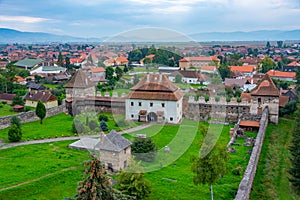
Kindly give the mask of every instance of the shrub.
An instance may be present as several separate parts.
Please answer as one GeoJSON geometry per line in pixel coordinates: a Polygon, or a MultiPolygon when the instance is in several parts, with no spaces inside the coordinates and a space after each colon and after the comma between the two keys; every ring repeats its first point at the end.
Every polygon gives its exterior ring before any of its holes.
{"type": "Polygon", "coordinates": [[[0,108],[3,108],[4,105],[0,102],[0,108]]]}
{"type": "Polygon", "coordinates": [[[90,121],[88,127],[89,125],[90,130],[95,130],[98,126],[98,125],[97,121],[93,120],[90,121]]]}
{"type": "Polygon", "coordinates": [[[100,127],[102,131],[107,131],[108,129],[108,127],[105,121],[103,119],[100,123],[100,127]]]}
{"type": "Polygon", "coordinates": [[[107,121],[108,121],[108,116],[104,115],[105,114],[100,114],[98,120],[99,118],[100,123],[102,120],[107,121]]]}
{"type": "Polygon", "coordinates": [[[32,109],[28,106],[25,106],[24,111],[27,112],[31,110],[32,109]]]}
{"type": "Polygon", "coordinates": [[[18,116],[13,116],[10,120],[10,122],[12,126],[15,125],[20,129],[21,129],[21,122],[20,118],[16,117],[18,116]]]}
{"type": "Polygon", "coordinates": [[[220,96],[215,96],[215,101],[218,102],[220,101],[220,96]]]}
{"type": "Polygon", "coordinates": [[[5,101],[0,102],[4,105],[6,105],[8,103],[5,101]]]}
{"type": "Polygon", "coordinates": [[[11,127],[8,132],[8,138],[10,142],[17,142],[21,140],[22,136],[22,132],[20,128],[17,128],[19,127],[15,124],[12,126],[11,127]]]}
{"type": "Polygon", "coordinates": [[[242,101],[240,97],[237,97],[237,102],[240,103],[242,101]]]}
{"type": "Polygon", "coordinates": [[[85,131],[85,128],[83,124],[80,120],[75,119],[73,122],[72,127],[72,131],[75,133],[81,134],[82,133],[85,131]]]}
{"type": "Polygon", "coordinates": [[[147,162],[151,162],[155,159],[156,153],[157,153],[155,144],[152,140],[151,138],[136,138],[131,147],[131,150],[134,156],[139,160],[141,160],[147,162]]]}
{"type": "Polygon", "coordinates": [[[122,119],[118,120],[115,122],[115,124],[118,128],[119,127],[124,127],[129,126],[129,124],[126,120],[122,119]]]}

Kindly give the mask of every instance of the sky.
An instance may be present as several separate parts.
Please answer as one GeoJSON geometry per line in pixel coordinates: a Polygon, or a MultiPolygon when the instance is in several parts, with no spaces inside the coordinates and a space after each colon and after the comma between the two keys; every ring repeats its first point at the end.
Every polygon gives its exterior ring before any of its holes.
{"type": "Polygon", "coordinates": [[[190,34],[206,32],[220,32],[243,31],[268,30],[291,30],[300,29],[300,0],[58,0],[0,0],[0,27],[32,32],[41,32],[82,37],[86,38],[91,37],[111,37],[130,30],[148,27],[166,28],[172,30],[185,34],[190,34]]]}

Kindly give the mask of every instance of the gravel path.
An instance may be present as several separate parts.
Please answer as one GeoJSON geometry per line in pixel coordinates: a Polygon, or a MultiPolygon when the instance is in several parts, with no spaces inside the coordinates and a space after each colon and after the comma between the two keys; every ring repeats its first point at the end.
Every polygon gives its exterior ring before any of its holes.
{"type": "MultiPolygon", "coordinates": [[[[64,141],[80,139],[80,136],[72,136],[68,137],[61,137],[48,139],[34,140],[21,142],[11,143],[6,143],[0,142],[0,150],[6,149],[18,146],[28,145],[35,144],[49,143],[53,142],[64,141]]],[[[120,134],[124,134],[133,132],[138,131],[149,127],[153,124],[144,124],[136,127],[121,131],[119,131],[120,134]]],[[[98,135],[90,135],[90,137],[96,137],[100,135],[98,135]]]]}

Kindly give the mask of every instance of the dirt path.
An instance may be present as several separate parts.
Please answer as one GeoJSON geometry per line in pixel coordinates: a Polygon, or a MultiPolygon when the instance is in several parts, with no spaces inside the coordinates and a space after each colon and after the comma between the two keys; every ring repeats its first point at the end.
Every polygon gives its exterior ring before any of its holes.
{"type": "Polygon", "coordinates": [[[38,181],[42,179],[53,175],[58,174],[65,171],[74,170],[77,168],[75,167],[70,167],[68,168],[67,168],[51,173],[45,175],[38,178],[32,179],[28,181],[23,182],[18,184],[3,188],[0,189],[0,193],[1,192],[5,190],[8,190],[14,188],[27,184],[31,184],[30,183],[38,181]]]}
{"type": "MultiPolygon", "coordinates": [[[[11,148],[13,147],[26,145],[37,144],[49,143],[53,142],[64,141],[80,139],[80,136],[71,136],[69,137],[62,137],[47,139],[35,140],[22,142],[12,143],[0,143],[0,150],[11,148]]],[[[133,132],[138,131],[149,127],[153,124],[144,124],[136,127],[121,131],[119,131],[120,134],[124,134],[133,132]]],[[[96,137],[100,135],[98,135],[90,135],[90,137],[96,137]]]]}

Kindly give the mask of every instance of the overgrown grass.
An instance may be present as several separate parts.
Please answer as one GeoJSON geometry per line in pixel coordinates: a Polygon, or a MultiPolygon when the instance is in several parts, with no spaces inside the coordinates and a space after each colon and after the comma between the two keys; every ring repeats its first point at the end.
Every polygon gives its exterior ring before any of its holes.
{"type": "Polygon", "coordinates": [[[1,176],[0,189],[0,199],[25,199],[23,200],[32,199],[62,199],[67,196],[71,197],[76,193],[77,183],[82,177],[83,166],[82,162],[88,159],[88,153],[85,151],[80,151],[67,148],[67,145],[73,141],[64,141],[48,144],[50,143],[36,145],[32,145],[17,147],[0,151],[0,172],[1,176]],[[4,189],[12,186],[18,186],[10,189],[4,189]]]}
{"type": "MultiPolygon", "coordinates": [[[[67,115],[64,113],[47,118],[43,119],[43,124],[40,124],[40,121],[31,122],[23,124],[22,125],[22,134],[23,132],[22,140],[30,140],[41,139],[58,137],[69,136],[73,136],[74,134],[71,129],[72,129],[72,125],[73,119],[71,116],[67,115]]],[[[9,128],[4,129],[0,130],[0,138],[7,142],[8,142],[7,135],[9,128]]]]}
{"type": "Polygon", "coordinates": [[[279,199],[286,200],[299,199],[300,197],[293,194],[290,188],[290,184],[288,178],[289,175],[287,171],[290,166],[289,158],[290,154],[288,147],[291,143],[291,132],[293,124],[293,120],[281,118],[278,125],[270,124],[267,129],[265,138],[260,159],[258,165],[257,173],[255,177],[251,194],[251,199],[279,199]]]}

